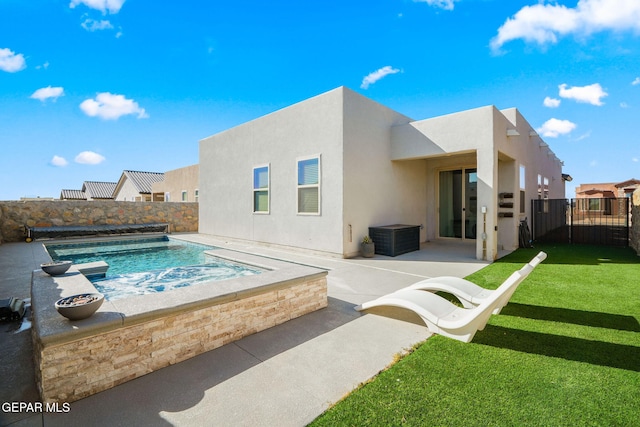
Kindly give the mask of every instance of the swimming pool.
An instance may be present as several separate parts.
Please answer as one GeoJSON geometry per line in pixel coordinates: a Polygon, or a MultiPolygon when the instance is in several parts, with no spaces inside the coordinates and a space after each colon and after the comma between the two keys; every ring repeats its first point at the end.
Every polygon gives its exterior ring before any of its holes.
{"type": "Polygon", "coordinates": [[[115,300],[129,296],[161,292],[204,282],[226,280],[248,275],[259,274],[263,271],[258,268],[220,259],[204,253],[216,247],[172,239],[166,236],[152,238],[119,240],[108,240],[66,244],[56,244],[46,245],[46,249],[54,261],[61,260],[71,260],[76,264],[103,261],[110,265],[106,277],[90,277],[91,281],[99,292],[103,293],[108,300],[115,300]]]}
{"type": "MultiPolygon", "coordinates": [[[[327,270],[229,248],[217,246],[209,251],[218,258],[247,266],[256,266],[265,270],[261,273],[216,282],[198,283],[168,292],[158,292],[105,301],[91,318],[75,321],[63,318],[54,307],[55,300],[76,294],[96,292],[96,287],[81,271],[78,265],[72,265],[68,274],[53,277],[40,270],[33,271],[31,289],[33,350],[36,382],[43,402],[72,402],[198,355],[327,306],[327,270]]],[[[217,241],[205,236],[188,235],[184,238],[170,237],[180,241],[194,238],[198,242],[217,241]]],[[[48,242],[42,245],[41,260],[50,258],[45,246],[61,242],[48,242]]]]}

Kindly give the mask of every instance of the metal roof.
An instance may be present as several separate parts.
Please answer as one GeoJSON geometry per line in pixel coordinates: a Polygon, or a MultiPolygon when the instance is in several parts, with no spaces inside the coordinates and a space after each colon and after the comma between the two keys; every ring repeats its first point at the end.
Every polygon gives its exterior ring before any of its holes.
{"type": "Polygon", "coordinates": [[[144,194],[151,194],[152,190],[152,184],[158,182],[164,181],[164,173],[148,172],[134,171],[126,170],[122,172],[135,186],[139,193],[144,194]]]}
{"type": "Polygon", "coordinates": [[[117,184],[116,182],[107,182],[85,181],[83,185],[83,191],[88,194],[89,197],[95,199],[114,199],[114,192],[116,188],[117,184]]]}
{"type": "Polygon", "coordinates": [[[86,200],[86,195],[82,190],[64,189],[61,192],[60,199],[65,200],[86,200]]]}

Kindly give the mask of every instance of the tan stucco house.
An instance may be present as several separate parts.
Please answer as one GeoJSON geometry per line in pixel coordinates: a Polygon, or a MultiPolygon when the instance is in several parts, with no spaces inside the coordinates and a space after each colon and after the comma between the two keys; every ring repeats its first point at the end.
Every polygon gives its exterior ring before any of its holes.
{"type": "Polygon", "coordinates": [[[199,164],[189,166],[165,172],[163,181],[156,182],[152,184],[153,201],[178,202],[198,202],[199,196],[199,164]]]}
{"type": "Polygon", "coordinates": [[[495,260],[499,249],[512,250],[518,247],[518,228],[520,220],[531,216],[531,199],[538,197],[539,183],[544,183],[544,198],[565,198],[562,163],[515,108],[502,110],[489,106],[423,120],[414,120],[344,87],[330,91],[204,139],[200,141],[200,208],[199,231],[203,233],[269,244],[300,248],[346,257],[358,256],[360,242],[372,226],[403,224],[420,226],[420,241],[443,239],[466,241],[475,245],[477,259],[495,260]]]}
{"type": "Polygon", "coordinates": [[[581,184],[576,187],[576,198],[621,198],[625,197],[630,198],[636,189],[640,188],[640,180],[634,179],[630,179],[622,182],[596,183],[589,183],[581,184]]]}
{"type": "Polygon", "coordinates": [[[611,216],[626,215],[624,205],[610,199],[619,199],[628,198],[630,201],[635,191],[640,188],[640,180],[634,179],[630,179],[622,182],[596,183],[588,183],[582,184],[576,187],[576,199],[574,209],[574,213],[580,213],[588,216],[597,215],[606,215],[611,216]]]}

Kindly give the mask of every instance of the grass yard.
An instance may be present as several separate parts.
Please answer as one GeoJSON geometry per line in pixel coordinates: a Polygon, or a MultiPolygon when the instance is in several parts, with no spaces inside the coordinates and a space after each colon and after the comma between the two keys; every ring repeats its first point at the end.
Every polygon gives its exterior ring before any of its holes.
{"type": "Polygon", "coordinates": [[[313,426],[395,426],[404,425],[429,426],[640,426],[640,259],[632,249],[579,245],[541,245],[533,249],[520,249],[467,278],[482,286],[494,289],[507,277],[543,249],[549,256],[520,286],[500,315],[493,316],[484,330],[477,333],[472,342],[467,344],[439,336],[430,338],[370,382],[362,386],[314,421],[313,426]]]}

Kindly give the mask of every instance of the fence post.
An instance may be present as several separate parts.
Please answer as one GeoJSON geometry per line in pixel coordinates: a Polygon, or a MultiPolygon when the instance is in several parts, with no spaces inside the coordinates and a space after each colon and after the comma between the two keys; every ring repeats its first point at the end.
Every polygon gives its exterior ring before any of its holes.
{"type": "Polygon", "coordinates": [[[571,198],[573,199],[569,199],[570,201],[569,207],[570,213],[570,220],[569,239],[569,243],[572,244],[573,243],[574,227],[573,229],[574,211],[574,204],[576,199],[571,198]]]}
{"type": "Polygon", "coordinates": [[[626,234],[626,238],[627,246],[629,245],[630,239],[630,206],[631,208],[630,202],[630,198],[625,198],[624,200],[626,201],[625,206],[626,219],[625,224],[626,234]]]}

